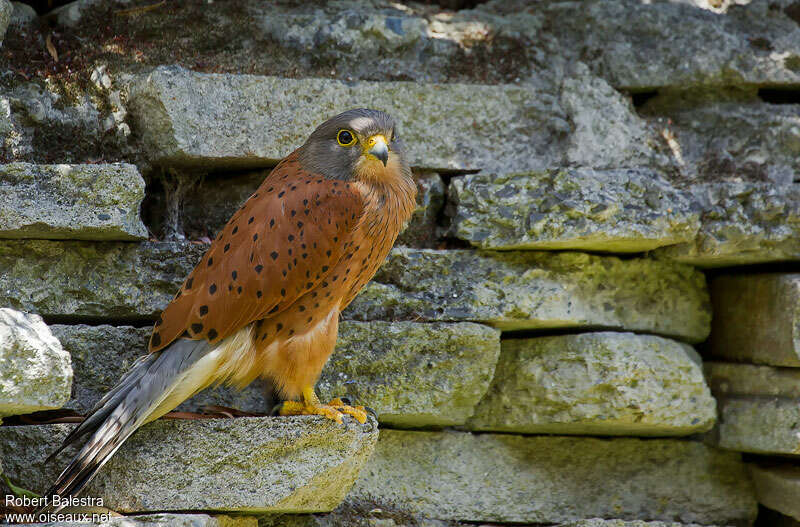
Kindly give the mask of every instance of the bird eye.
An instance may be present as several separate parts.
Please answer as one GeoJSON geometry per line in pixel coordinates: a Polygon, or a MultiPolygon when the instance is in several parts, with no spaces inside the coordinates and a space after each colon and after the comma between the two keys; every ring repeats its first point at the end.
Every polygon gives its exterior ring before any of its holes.
{"type": "Polygon", "coordinates": [[[347,147],[352,146],[356,141],[356,137],[351,131],[346,129],[341,129],[337,134],[337,141],[340,146],[347,147]]]}

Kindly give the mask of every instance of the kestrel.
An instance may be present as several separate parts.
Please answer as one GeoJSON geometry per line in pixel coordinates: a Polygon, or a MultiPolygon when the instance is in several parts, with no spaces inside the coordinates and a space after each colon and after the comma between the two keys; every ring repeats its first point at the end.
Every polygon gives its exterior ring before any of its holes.
{"type": "Polygon", "coordinates": [[[280,413],[284,415],[318,414],[340,422],[346,413],[363,422],[367,419],[362,407],[350,407],[337,398],[324,406],[313,389],[336,343],[339,315],[377,271],[415,207],[416,187],[392,118],[384,112],[356,108],[336,116],[320,125],[302,146],[283,159],[228,222],[156,322],[149,343],[149,354],[139,359],[117,385],[98,402],[84,421],[69,434],[60,450],[84,437],[89,438],[46,495],[76,495],[136,429],[172,410],[183,401],[212,384],[227,383],[241,388],[260,376],[271,382],[284,401],[280,413]]]}

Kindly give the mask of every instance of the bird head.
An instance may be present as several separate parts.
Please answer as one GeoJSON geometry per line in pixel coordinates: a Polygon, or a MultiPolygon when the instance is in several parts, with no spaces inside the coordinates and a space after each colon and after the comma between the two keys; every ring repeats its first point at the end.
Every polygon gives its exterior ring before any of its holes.
{"type": "Polygon", "coordinates": [[[366,182],[389,182],[397,178],[410,177],[410,168],[405,158],[402,144],[399,140],[394,120],[387,113],[370,109],[353,109],[335,116],[318,126],[298,152],[300,162],[305,169],[330,179],[347,180],[358,180],[366,182]]]}

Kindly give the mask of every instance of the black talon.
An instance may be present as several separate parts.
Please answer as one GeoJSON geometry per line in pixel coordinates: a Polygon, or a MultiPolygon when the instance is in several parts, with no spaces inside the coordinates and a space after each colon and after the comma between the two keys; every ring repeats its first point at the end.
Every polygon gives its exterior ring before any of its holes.
{"type": "Polygon", "coordinates": [[[339,399],[345,404],[343,405],[352,406],[352,402],[350,398],[346,397],[340,397],[339,399]]]}
{"type": "Polygon", "coordinates": [[[280,402],[273,407],[269,414],[271,416],[279,416],[280,410],[282,409],[284,402],[280,402]]]}

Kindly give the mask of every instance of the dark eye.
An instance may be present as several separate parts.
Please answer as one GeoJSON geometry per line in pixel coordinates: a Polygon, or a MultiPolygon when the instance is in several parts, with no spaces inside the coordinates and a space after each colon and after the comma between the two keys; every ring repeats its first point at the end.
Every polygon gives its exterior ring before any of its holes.
{"type": "Polygon", "coordinates": [[[352,146],[356,141],[355,135],[351,131],[346,129],[341,129],[337,134],[337,141],[339,145],[345,147],[352,146]]]}

